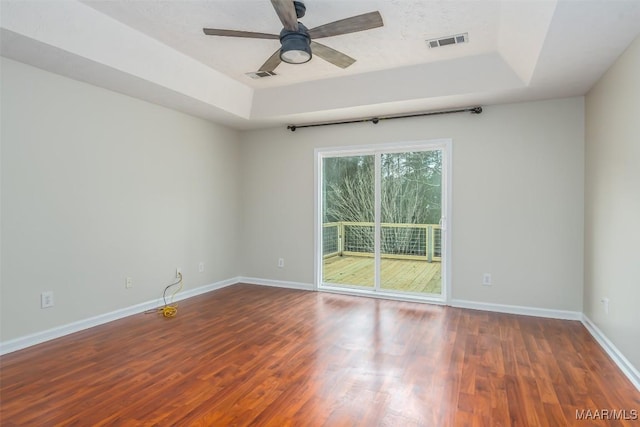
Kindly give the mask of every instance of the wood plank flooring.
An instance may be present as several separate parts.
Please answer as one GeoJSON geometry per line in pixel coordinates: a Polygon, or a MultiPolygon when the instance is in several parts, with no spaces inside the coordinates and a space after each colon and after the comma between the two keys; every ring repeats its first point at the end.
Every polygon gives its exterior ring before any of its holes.
{"type": "MultiPolygon", "coordinates": [[[[441,262],[436,262],[383,258],[381,262],[381,284],[383,289],[423,293],[441,294],[441,262]]],[[[337,256],[323,260],[323,279],[325,283],[356,285],[374,287],[374,259],[370,257],[344,256],[337,256]]]]}
{"type": "Polygon", "coordinates": [[[246,285],[236,285],[180,302],[177,317],[168,320],[153,314],[132,316],[0,357],[0,423],[4,426],[353,426],[638,426],[634,420],[576,420],[576,410],[625,410],[628,417],[640,408],[640,395],[579,322],[492,313],[423,304],[246,285]]]}

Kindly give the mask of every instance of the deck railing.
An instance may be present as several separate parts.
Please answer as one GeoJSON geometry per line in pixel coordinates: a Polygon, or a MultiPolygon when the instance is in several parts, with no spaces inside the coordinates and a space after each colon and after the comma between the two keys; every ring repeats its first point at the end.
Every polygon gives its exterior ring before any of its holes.
{"type": "MultiPolygon", "coordinates": [[[[430,262],[441,260],[441,228],[438,224],[413,224],[381,223],[381,256],[387,258],[426,260],[430,262]]],[[[344,255],[359,256],[374,256],[374,222],[341,222],[323,223],[323,254],[325,258],[344,255]]]]}

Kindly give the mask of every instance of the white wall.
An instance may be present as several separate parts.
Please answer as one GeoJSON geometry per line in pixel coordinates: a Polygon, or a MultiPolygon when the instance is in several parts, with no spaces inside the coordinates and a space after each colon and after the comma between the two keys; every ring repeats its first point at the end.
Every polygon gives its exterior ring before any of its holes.
{"type": "Polygon", "coordinates": [[[487,107],[482,115],[463,114],[299,130],[294,133],[278,128],[239,133],[186,115],[3,59],[2,64],[2,201],[1,340],[5,341],[157,298],[172,279],[176,265],[183,267],[187,289],[239,276],[313,284],[314,271],[313,212],[314,148],[445,138],[453,138],[453,299],[574,311],[582,310],[583,253],[584,111],[583,98],[487,107]],[[53,289],[57,303],[53,309],[39,309],[39,294],[53,289]],[[483,271],[493,273],[493,287],[480,286],[483,271]],[[124,279],[133,276],[134,289],[125,290],[124,279]],[[206,262],[205,274],[196,272],[199,261],[206,262]],[[286,258],[286,268],[277,269],[278,257],[286,258]]]}
{"type": "Polygon", "coordinates": [[[482,115],[465,114],[385,121],[377,125],[368,123],[305,129],[292,132],[279,128],[241,133],[243,225],[242,249],[244,276],[312,284],[314,279],[314,148],[323,147],[448,138],[453,138],[452,290],[454,299],[574,311],[582,310],[583,263],[584,98],[580,98],[487,107],[482,115]],[[493,273],[493,287],[481,287],[482,272],[493,273]],[[285,268],[277,269],[277,257],[285,258],[285,268]]]}
{"type": "Polygon", "coordinates": [[[636,368],[640,370],[640,133],[640,38],[637,38],[626,51],[591,90],[586,97],[586,133],[585,264],[584,313],[593,321],[636,368]],[[608,316],[601,302],[604,297],[610,299],[608,316]]]}
{"type": "Polygon", "coordinates": [[[183,268],[186,290],[236,276],[238,270],[236,237],[239,233],[238,134],[234,130],[2,58],[1,170],[2,200],[1,340],[5,341],[161,297],[164,286],[174,279],[177,265],[183,268]],[[40,292],[48,290],[55,292],[55,307],[40,309],[40,292]],[[126,276],[133,277],[133,289],[125,289],[126,276]],[[197,265],[205,262],[205,273],[198,273],[197,265]]]}

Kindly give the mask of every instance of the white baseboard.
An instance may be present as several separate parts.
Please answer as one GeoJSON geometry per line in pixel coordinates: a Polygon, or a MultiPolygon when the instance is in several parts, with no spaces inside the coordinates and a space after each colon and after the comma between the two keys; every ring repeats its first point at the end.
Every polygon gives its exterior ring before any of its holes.
{"type": "Polygon", "coordinates": [[[569,311],[548,309],[532,307],[500,304],[479,302],[474,301],[451,299],[449,305],[453,307],[487,311],[532,316],[558,319],[569,320],[582,320],[582,313],[577,311],[569,311]]]}
{"type": "MultiPolygon", "coordinates": [[[[239,278],[237,277],[232,278],[206,285],[184,291],[178,293],[174,299],[174,301],[179,301],[209,292],[229,286],[239,283],[239,278]]],[[[159,304],[157,307],[161,306],[159,304]]]]}
{"type": "Polygon", "coordinates": [[[236,279],[238,283],[242,283],[275,287],[303,290],[311,291],[315,291],[315,286],[312,284],[297,282],[275,280],[250,277],[238,277],[236,279]]]}
{"type": "Polygon", "coordinates": [[[594,323],[584,314],[583,314],[581,319],[583,324],[598,343],[606,352],[638,390],[640,392],[640,372],[631,363],[594,323]]]}
{"type": "MultiPolygon", "coordinates": [[[[155,309],[162,306],[162,299],[157,299],[145,302],[106,313],[39,332],[17,338],[0,343],[0,355],[6,354],[38,344],[96,326],[149,310],[155,309]]],[[[239,278],[233,278],[177,293],[173,301],[179,301],[237,283],[239,278]]]]}

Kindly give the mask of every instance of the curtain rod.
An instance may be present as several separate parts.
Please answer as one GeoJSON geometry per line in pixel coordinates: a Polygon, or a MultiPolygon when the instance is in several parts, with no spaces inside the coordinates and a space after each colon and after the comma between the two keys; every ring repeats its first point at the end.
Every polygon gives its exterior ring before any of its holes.
{"type": "Polygon", "coordinates": [[[403,115],[380,117],[375,117],[364,119],[358,119],[342,121],[329,122],[303,125],[288,125],[287,129],[293,132],[297,129],[313,127],[348,124],[355,123],[371,122],[374,124],[378,124],[381,120],[386,120],[417,117],[426,116],[449,114],[455,113],[470,112],[473,114],[481,114],[483,110],[481,106],[477,106],[461,109],[437,111],[403,115]]]}

